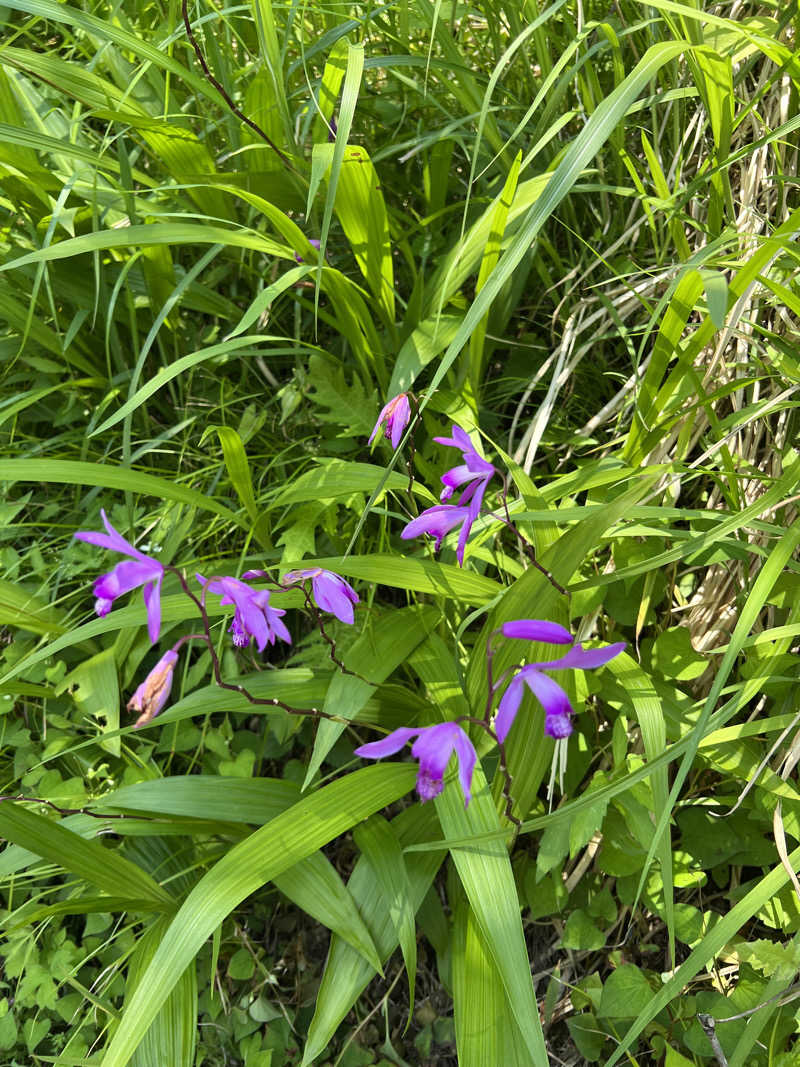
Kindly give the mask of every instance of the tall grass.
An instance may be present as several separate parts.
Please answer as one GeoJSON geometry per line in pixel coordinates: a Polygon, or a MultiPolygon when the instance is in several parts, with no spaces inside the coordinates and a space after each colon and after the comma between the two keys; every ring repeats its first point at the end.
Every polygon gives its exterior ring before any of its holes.
{"type": "MultiPolygon", "coordinates": [[[[717,1063],[787,1065],[795,1060],[800,798],[794,785],[798,616],[797,429],[797,16],[791,6],[497,2],[188,6],[192,46],[179,3],[118,6],[15,0],[3,7],[0,125],[2,191],[0,475],[3,485],[0,706],[5,968],[0,984],[0,1046],[15,1065],[380,1064],[717,1063]],[[314,724],[213,685],[209,651],[194,651],[179,669],[170,709],[136,733],[121,706],[154,663],[139,594],[101,619],[90,615],[89,587],[104,560],[72,534],[98,527],[101,506],[136,546],[187,573],[227,574],[320,561],[358,586],[356,627],[331,626],[343,674],[317,630],[292,621],[292,650],[249,659],[226,646],[224,609],[209,608],[223,673],[259,695],[347,720],[314,724]],[[554,745],[531,698],[507,743],[508,774],[485,737],[467,809],[454,775],[432,804],[412,802],[413,769],[401,762],[359,767],[352,750],[381,731],[482,714],[487,699],[486,646],[503,621],[534,616],[561,622],[580,638],[629,644],[608,669],[569,680],[577,734],[554,745]],[[509,479],[508,511],[544,569],[534,568],[497,516],[480,520],[460,570],[450,538],[441,553],[399,538],[402,521],[435,501],[449,422],[468,429],[509,479]],[[381,405],[403,389],[419,397],[413,444],[365,446],[381,405]]],[[[177,641],[197,626],[174,573],[164,583],[164,631],[177,641]]],[[[497,654],[498,677],[520,651],[497,654]]]]}

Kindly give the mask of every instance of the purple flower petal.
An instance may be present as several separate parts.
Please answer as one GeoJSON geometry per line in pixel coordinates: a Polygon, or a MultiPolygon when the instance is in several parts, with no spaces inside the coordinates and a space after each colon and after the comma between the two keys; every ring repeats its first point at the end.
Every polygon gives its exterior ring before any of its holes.
{"type": "Polygon", "coordinates": [[[313,579],[312,584],[315,601],[320,608],[331,613],[341,621],[347,624],[352,624],[354,620],[353,605],[358,602],[358,596],[344,579],[332,572],[323,570],[313,579]]]}
{"type": "Polygon", "coordinates": [[[566,693],[558,683],[531,665],[522,669],[516,677],[523,679],[542,705],[547,716],[563,716],[572,714],[573,710],[566,693]]]}
{"type": "Polygon", "coordinates": [[[555,669],[594,669],[607,663],[621,653],[626,647],[626,642],[619,642],[600,648],[587,650],[583,648],[581,644],[577,644],[562,657],[557,660],[535,664],[538,668],[550,670],[555,669]]]}
{"type": "Polygon", "coordinates": [[[435,548],[438,550],[445,535],[466,519],[468,514],[467,509],[451,505],[441,505],[435,505],[423,512],[415,519],[411,520],[401,532],[401,538],[410,539],[425,533],[432,535],[436,538],[435,548]]]}
{"type": "Polygon", "coordinates": [[[160,597],[162,577],[160,574],[156,579],[142,589],[148,621],[148,631],[151,642],[155,644],[158,640],[161,623],[161,612],[160,597]]]}
{"type": "Polygon", "coordinates": [[[453,751],[457,754],[459,766],[459,778],[465,798],[465,805],[469,803],[472,777],[477,756],[468,737],[456,722],[447,722],[424,728],[399,728],[382,740],[364,745],[355,750],[356,755],[371,758],[382,758],[398,751],[413,737],[417,738],[412,748],[412,755],[420,762],[416,787],[422,801],[427,801],[440,794],[443,788],[443,777],[453,751]]]}
{"type": "Polygon", "coordinates": [[[82,531],[74,534],[76,538],[91,544],[134,557],[140,560],[148,560],[148,558],[125,539],[114,529],[107,517],[105,510],[101,508],[101,517],[107,532],[106,534],[90,531],[86,532],[82,531]]]}
{"type": "Polygon", "coordinates": [[[237,647],[247,647],[252,636],[259,651],[263,652],[268,642],[274,646],[276,637],[291,644],[291,637],[281,618],[286,611],[270,606],[268,590],[255,590],[241,580],[226,576],[210,582],[197,573],[196,578],[208,591],[221,596],[221,605],[234,605],[236,610],[229,630],[237,647]]]}
{"type": "Polygon", "coordinates": [[[382,759],[399,751],[411,738],[416,737],[421,733],[421,728],[398,728],[387,736],[377,741],[365,744],[355,749],[355,755],[365,758],[382,759]]]}
{"type": "Polygon", "coordinates": [[[443,445],[461,450],[463,452],[470,451],[474,451],[474,446],[468,434],[462,428],[455,424],[452,425],[452,438],[440,437],[434,437],[434,441],[443,445]]]}
{"type": "Polygon", "coordinates": [[[572,644],[574,639],[567,629],[559,624],[547,621],[534,619],[520,619],[504,623],[500,629],[504,637],[556,644],[572,644]]]}
{"type": "Polygon", "coordinates": [[[459,779],[465,800],[465,809],[471,800],[471,783],[477,756],[474,747],[465,732],[459,728],[459,733],[455,736],[454,746],[459,765],[459,779]]]}
{"type": "Polygon", "coordinates": [[[503,743],[510,730],[520,706],[523,694],[523,680],[518,676],[511,681],[501,699],[498,708],[495,719],[494,727],[499,741],[503,743]]]}
{"type": "Polygon", "coordinates": [[[387,401],[382,409],[368,441],[370,445],[377,434],[381,424],[385,422],[385,437],[391,440],[392,446],[396,450],[402,438],[403,433],[410,420],[410,404],[406,393],[401,393],[387,401]]]}
{"type": "Polygon", "coordinates": [[[104,510],[100,510],[106,533],[80,531],[75,534],[77,538],[91,544],[132,557],[119,563],[111,570],[94,581],[95,611],[101,618],[108,614],[116,598],[142,585],[148,620],[148,630],[151,641],[155,643],[159,638],[161,617],[160,602],[160,592],[164,569],[159,562],[143,554],[119,534],[110,523],[104,510]]]}

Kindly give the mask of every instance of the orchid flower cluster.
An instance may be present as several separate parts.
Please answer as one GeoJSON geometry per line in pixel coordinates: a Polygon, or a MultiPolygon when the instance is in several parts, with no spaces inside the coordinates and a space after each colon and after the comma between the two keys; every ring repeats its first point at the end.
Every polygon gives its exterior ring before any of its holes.
{"type": "MultiPolygon", "coordinates": [[[[254,641],[260,653],[278,640],[291,645],[291,635],[283,619],[286,612],[270,603],[271,592],[301,587],[306,603],[330,649],[331,659],[340,670],[351,673],[336,657],[335,644],[325,630],[321,613],[329,613],[345,624],[353,624],[358,595],[339,574],[317,567],[289,571],[277,583],[263,570],[248,571],[241,577],[195,575],[200,593],[193,591],[182,572],[150,558],[121,536],[101,510],[105,532],[83,531],[76,538],[127,557],[94,582],[95,610],[100,617],[107,615],[117,597],[142,587],[150,641],[157,642],[161,628],[160,592],[166,570],[174,574],[200,613],[204,632],[184,636],[162,656],[133,694],[127,708],[138,713],[136,728],[150,722],[166,706],[181,645],[196,638],[205,642],[210,654],[217,685],[242,693],[251,703],[276,705],[293,714],[328,717],[318,709],[296,709],[277,699],[259,699],[241,685],[224,683],[211,635],[205,597],[220,596],[220,604],[235,609],[229,629],[234,647],[245,649],[254,641]],[[249,582],[266,579],[272,588],[254,588],[249,582]]],[[[545,710],[545,733],[560,742],[572,733],[574,711],[564,689],[547,672],[568,669],[589,670],[605,665],[625,648],[624,642],[587,650],[561,624],[535,619],[508,621],[490,635],[486,648],[488,696],[483,718],[468,716],[426,727],[399,727],[383,739],[357,747],[355,755],[376,760],[397,753],[411,740],[411,751],[419,766],[416,788],[423,802],[438,796],[443,790],[445,773],[452,754],[457,756],[458,775],[466,806],[469,802],[477,753],[462,723],[483,729],[497,745],[505,781],[506,815],[513,820],[505,743],[521,706],[526,686],[545,710]],[[561,657],[515,664],[494,681],[495,638],[571,646],[561,657]]],[[[403,540],[430,533],[438,550],[446,534],[460,527],[456,553],[460,567],[473,525],[480,514],[488,484],[499,471],[479,454],[467,432],[455,424],[450,437],[434,437],[438,443],[461,452],[462,462],[445,472],[439,503],[410,521],[400,534],[403,540]],[[447,502],[459,491],[457,503],[447,502]]],[[[382,425],[394,449],[398,448],[412,411],[408,396],[402,393],[384,405],[369,441],[373,441],[382,425]]],[[[557,589],[564,591],[533,557],[533,561],[557,589]]],[[[509,520],[503,520],[526,544],[509,520]]]]}
{"type": "MultiPolygon", "coordinates": [[[[356,756],[378,759],[397,753],[411,738],[416,738],[411,751],[419,766],[416,788],[423,802],[439,795],[444,788],[444,775],[451,756],[455,751],[459,767],[459,780],[467,806],[471,798],[471,782],[477,756],[473,745],[460,722],[472,723],[482,728],[498,745],[503,766],[505,762],[504,744],[520,709],[525,685],[535,695],[545,712],[545,733],[557,740],[565,739],[573,732],[572,717],[575,713],[565,690],[544,671],[564,669],[591,669],[604,665],[624,650],[625,642],[611,644],[603,648],[587,650],[560,624],[542,620],[522,619],[505,623],[492,634],[487,646],[487,671],[489,690],[486,712],[483,719],[463,716],[456,720],[416,729],[399,728],[380,740],[355,749],[356,756]],[[495,650],[492,639],[498,635],[505,638],[573,646],[560,658],[516,665],[494,684],[491,669],[495,650]],[[505,690],[493,717],[492,712],[495,696],[505,684],[505,690]]],[[[509,796],[506,814],[511,812],[509,796]]]]}
{"type": "MultiPolygon", "coordinates": [[[[217,682],[222,685],[218,662],[210,637],[205,602],[206,594],[221,596],[220,606],[234,606],[234,613],[229,632],[236,647],[244,650],[253,640],[260,653],[269,644],[274,646],[277,639],[291,645],[291,636],[282,618],[287,612],[270,604],[270,589],[254,589],[247,581],[227,576],[209,579],[196,573],[201,590],[199,598],[191,591],[182,573],[145,555],[121,536],[101,509],[101,516],[106,532],[82,531],[75,534],[78,539],[129,557],[94,582],[95,611],[101,618],[109,613],[116,598],[142,586],[147,615],[149,637],[153,644],[159,639],[161,626],[160,592],[165,572],[169,570],[177,575],[185,592],[199,608],[206,632],[181,638],[172,649],[165,653],[136,690],[127,707],[140,714],[134,726],[143,726],[159,714],[169,698],[179,650],[184,643],[195,638],[205,641],[212,656],[217,682]]],[[[352,587],[339,575],[321,568],[307,568],[286,573],[275,588],[283,590],[300,585],[305,593],[307,605],[314,613],[321,632],[331,646],[331,654],[336,664],[335,649],[323,626],[320,611],[328,612],[347,624],[354,623],[354,605],[360,601],[352,587]],[[305,586],[311,581],[311,597],[305,586]]],[[[269,577],[265,571],[249,571],[242,577],[250,580],[269,577]]],[[[225,686],[241,692],[257,703],[241,686],[225,686]]],[[[291,711],[295,710],[279,701],[269,700],[291,711]]]]}

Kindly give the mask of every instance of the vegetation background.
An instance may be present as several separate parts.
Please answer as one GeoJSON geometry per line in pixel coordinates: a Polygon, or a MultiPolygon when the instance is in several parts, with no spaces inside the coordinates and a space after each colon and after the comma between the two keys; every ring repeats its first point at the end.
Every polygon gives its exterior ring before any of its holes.
{"type": "MultiPolygon", "coordinates": [[[[800,601],[798,497],[798,64],[796,4],[494,0],[192,4],[186,11],[205,75],[176,1],[12,0],[1,5],[0,100],[1,251],[0,548],[0,811],[3,954],[0,995],[0,1063],[154,1067],[409,1064],[718,1064],[784,1067],[798,1062],[800,799],[795,782],[800,601]],[[336,672],[318,632],[295,620],[293,647],[259,662],[222,651],[225,674],[296,705],[318,704],[355,722],[339,735],[214,688],[205,652],[184,660],[168,711],[136,734],[120,707],[154,660],[139,594],[101,620],[91,616],[90,586],[105,560],[72,534],[98,526],[101,505],[123,533],[166,562],[211,575],[320,559],[355,583],[363,600],[354,628],[332,630],[347,665],[372,684],[336,672]],[[505,819],[496,756],[482,750],[477,796],[465,812],[456,783],[424,808],[412,798],[413,766],[397,760],[364,769],[351,753],[376,731],[453,717],[486,701],[486,636],[504,620],[535,615],[562,622],[583,638],[628,641],[628,652],[603,671],[569,681],[579,729],[556,754],[532,700],[509,743],[517,829],[505,819]],[[445,459],[433,439],[454,421],[481,436],[487,455],[510,475],[513,519],[570,597],[561,597],[492,517],[482,520],[460,571],[452,549],[399,541],[402,520],[434,499],[445,459]],[[413,452],[365,443],[384,400],[412,388],[423,406],[413,452]]],[[[192,607],[168,581],[163,616],[171,642],[193,629],[192,607]]]]}

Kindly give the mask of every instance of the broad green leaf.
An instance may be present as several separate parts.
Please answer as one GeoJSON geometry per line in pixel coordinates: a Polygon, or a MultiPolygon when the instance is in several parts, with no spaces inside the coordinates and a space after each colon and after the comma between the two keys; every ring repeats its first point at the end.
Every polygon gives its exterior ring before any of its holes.
{"type": "MultiPolygon", "coordinates": [[[[310,1025],[302,1063],[304,1067],[313,1062],[326,1048],[338,1027],[375,974],[375,970],[357,953],[339,938],[333,937],[317,997],[315,1012],[310,1025]]],[[[357,863],[347,885],[372,935],[381,959],[385,962],[398,945],[397,932],[386,907],[385,897],[370,865],[363,856],[357,863]]],[[[392,828],[403,848],[430,839],[439,828],[432,806],[415,805],[400,813],[392,822],[392,828]]],[[[444,852],[412,854],[405,859],[411,890],[411,899],[415,911],[419,908],[444,857],[444,852]]]]}
{"type": "Polygon", "coordinates": [[[0,579],[0,625],[8,625],[39,634],[64,634],[67,630],[62,614],[56,608],[28,592],[15,583],[0,579]]]}
{"type": "MultiPolygon", "coordinates": [[[[184,971],[179,980],[166,998],[131,1061],[132,1067],[152,1067],[156,1064],[170,1065],[170,1067],[193,1067],[195,1060],[195,1050],[197,1030],[197,981],[196,966],[190,965],[184,971]]],[[[127,1004],[138,985],[169,925],[169,917],[163,916],[156,919],[150,927],[139,937],[129,962],[125,999],[127,1004]]]]}
{"type": "MultiPolygon", "coordinates": [[[[100,729],[102,733],[119,731],[120,722],[120,693],[117,667],[113,648],[108,648],[82,662],[66,676],[56,689],[56,696],[68,690],[76,704],[84,714],[100,721],[100,729]]],[[[105,740],[100,739],[99,744],[118,758],[120,754],[120,739],[116,736],[105,740]]]]}
{"type": "Polygon", "coordinates": [[[480,926],[466,900],[462,900],[456,910],[452,952],[453,997],[459,1067],[486,1067],[489,1063],[506,1067],[526,1067],[534,1062],[525,1047],[492,954],[487,945],[480,926]]]}
{"type": "Polygon", "coordinates": [[[167,479],[124,467],[96,463],[50,459],[0,459],[0,481],[30,481],[43,484],[52,483],[95,486],[153,496],[160,499],[173,500],[213,513],[235,524],[243,524],[233,512],[203,492],[185,487],[167,479]]]}
{"type": "Polygon", "coordinates": [[[409,983],[409,1019],[413,1014],[417,960],[415,922],[415,910],[409,877],[401,847],[391,825],[381,816],[376,814],[354,831],[354,840],[371,867],[384,894],[390,918],[395,928],[403,956],[409,983]]]}
{"type": "MultiPolygon", "coordinates": [[[[393,322],[395,314],[393,269],[387,212],[378,175],[367,152],[361,145],[350,145],[344,150],[336,193],[335,210],[360,269],[388,322],[393,322]]],[[[314,153],[319,165],[329,174],[336,148],[334,144],[321,143],[314,146],[314,153]]]]}
{"type": "MultiPolygon", "coordinates": [[[[607,1062],[607,1067],[612,1067],[620,1060],[649,1022],[684,990],[693,977],[705,969],[707,965],[753,917],[789,880],[789,875],[781,863],[763,878],[723,916],[694,949],[687,958],[638,1015],[607,1062]]],[[[788,861],[794,871],[800,866],[800,847],[789,854],[788,861]]]]}
{"type": "MultiPolygon", "coordinates": [[[[335,459],[325,459],[316,467],[296,477],[277,497],[270,506],[274,509],[310,500],[333,499],[354,494],[375,492],[378,485],[383,490],[406,491],[408,484],[408,478],[394,472],[386,478],[383,468],[376,465],[335,459]]],[[[415,481],[414,492],[433,502],[434,498],[429,490],[415,481]]]]}
{"type": "Polygon", "coordinates": [[[174,904],[171,895],[155,882],[151,876],[135,864],[96,841],[85,840],[52,819],[39,815],[10,801],[0,804],[0,836],[79,876],[112,896],[147,902],[151,910],[169,910],[174,904]]]}
{"type": "MultiPolygon", "coordinates": [[[[506,844],[501,839],[484,843],[480,849],[451,847],[451,855],[471,909],[493,959],[530,1062],[546,1064],[547,1057],[532,980],[515,881],[506,844]]],[[[437,811],[446,840],[499,830],[502,825],[479,762],[473,776],[471,801],[466,808],[460,786],[452,779],[435,801],[437,811]]]]}
{"type": "Polygon", "coordinates": [[[330,569],[344,576],[397,588],[480,604],[496,597],[503,589],[499,582],[485,575],[475,573],[456,566],[418,557],[407,557],[386,553],[370,553],[370,555],[321,558],[303,561],[307,565],[312,565],[330,569]]]}
{"type": "Polygon", "coordinates": [[[215,929],[249,895],[368,816],[398,799],[410,789],[414,776],[413,768],[397,764],[363,768],[309,795],[231,849],[195,886],[173,919],[142,978],[105,1053],[103,1067],[126,1067],[164,1000],[215,929]]]}
{"type": "Polygon", "coordinates": [[[225,462],[231,482],[252,523],[256,523],[258,519],[258,510],[256,504],[251,473],[243,443],[237,431],[229,426],[208,427],[199,441],[202,445],[208,434],[216,432],[221,445],[225,462]]]}

